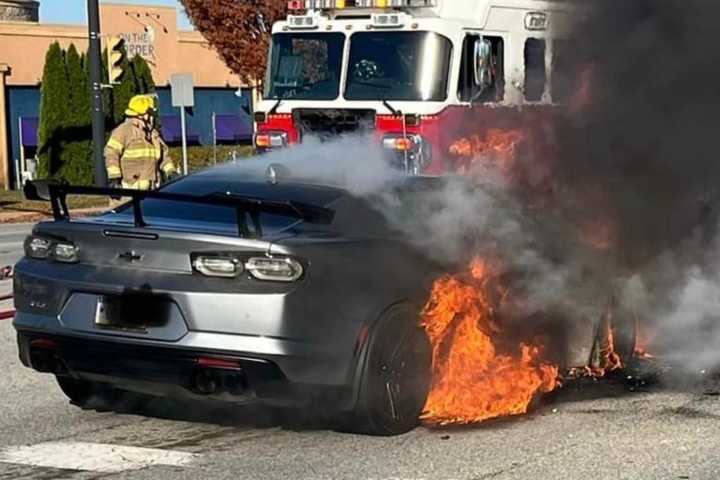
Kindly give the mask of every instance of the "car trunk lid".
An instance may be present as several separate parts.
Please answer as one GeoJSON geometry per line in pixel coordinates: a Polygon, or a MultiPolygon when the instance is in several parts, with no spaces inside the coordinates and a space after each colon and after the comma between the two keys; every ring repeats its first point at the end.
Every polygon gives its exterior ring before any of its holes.
{"type": "Polygon", "coordinates": [[[192,273],[191,253],[203,252],[241,251],[263,253],[270,250],[272,238],[258,239],[234,237],[195,232],[154,228],[138,228],[112,223],[89,221],[79,222],[57,222],[41,224],[36,227],[35,234],[47,236],[71,242],[77,247],[80,263],[102,267],[110,267],[182,273],[192,273]]]}

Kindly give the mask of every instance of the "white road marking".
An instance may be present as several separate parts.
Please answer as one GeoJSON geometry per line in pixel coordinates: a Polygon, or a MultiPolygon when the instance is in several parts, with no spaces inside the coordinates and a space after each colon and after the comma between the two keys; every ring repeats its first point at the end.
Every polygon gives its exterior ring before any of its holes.
{"type": "Polygon", "coordinates": [[[27,446],[11,446],[0,449],[0,462],[52,468],[109,473],[116,473],[140,469],[154,465],[173,466],[184,466],[188,465],[197,459],[199,455],[180,451],[166,450],[84,442],[64,442],[60,441],[43,443],[27,446]]]}

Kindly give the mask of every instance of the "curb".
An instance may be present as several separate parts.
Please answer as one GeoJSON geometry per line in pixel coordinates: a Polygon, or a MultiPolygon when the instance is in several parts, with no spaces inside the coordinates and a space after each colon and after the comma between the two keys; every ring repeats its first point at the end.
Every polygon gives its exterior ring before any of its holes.
{"type": "MultiPolygon", "coordinates": [[[[54,218],[52,217],[52,212],[31,211],[24,211],[20,212],[0,212],[0,224],[28,223],[33,222],[37,222],[54,218]]],[[[102,213],[110,209],[109,205],[108,207],[99,207],[70,210],[71,215],[82,215],[89,216],[102,213]]]]}

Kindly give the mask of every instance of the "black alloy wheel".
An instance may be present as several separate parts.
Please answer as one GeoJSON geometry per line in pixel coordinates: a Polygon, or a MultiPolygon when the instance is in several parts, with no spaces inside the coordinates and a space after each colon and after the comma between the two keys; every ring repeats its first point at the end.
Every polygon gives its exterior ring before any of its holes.
{"type": "Polygon", "coordinates": [[[396,435],[408,432],[419,424],[419,417],[424,407],[431,384],[432,350],[426,333],[419,325],[419,317],[417,311],[407,304],[390,308],[379,320],[373,329],[368,341],[365,362],[363,366],[359,397],[351,430],[356,432],[377,435],[396,435]]]}

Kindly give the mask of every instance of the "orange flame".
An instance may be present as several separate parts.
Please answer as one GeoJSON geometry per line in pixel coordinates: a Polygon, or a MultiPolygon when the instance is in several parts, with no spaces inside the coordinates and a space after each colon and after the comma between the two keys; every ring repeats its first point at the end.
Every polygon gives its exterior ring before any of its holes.
{"type": "Polygon", "coordinates": [[[597,250],[608,250],[612,248],[616,245],[616,233],[614,229],[614,225],[606,221],[587,221],[579,225],[579,234],[581,242],[597,250]]]}
{"type": "Polygon", "coordinates": [[[525,414],[536,394],[551,391],[559,386],[557,365],[542,362],[542,345],[521,343],[513,355],[498,352],[498,342],[504,334],[496,315],[497,309],[506,299],[508,292],[499,282],[499,266],[481,258],[476,258],[470,265],[468,275],[446,275],[435,282],[430,299],[423,312],[423,323],[433,347],[433,384],[422,417],[426,422],[439,425],[475,423],[498,417],[525,414]]]}
{"type": "Polygon", "coordinates": [[[477,134],[459,139],[449,146],[450,154],[466,159],[459,168],[459,173],[466,174],[479,162],[489,166],[494,166],[507,175],[513,169],[518,147],[525,138],[524,134],[518,130],[488,129],[483,138],[477,134]]]}
{"type": "Polygon", "coordinates": [[[623,369],[624,365],[621,357],[617,352],[615,348],[615,341],[610,314],[608,311],[601,319],[599,335],[597,341],[597,361],[591,366],[586,366],[582,368],[573,368],[568,371],[564,377],[570,379],[588,378],[599,379],[612,372],[623,369]]]}
{"type": "Polygon", "coordinates": [[[602,330],[599,342],[600,365],[603,375],[613,371],[619,370],[623,368],[623,364],[619,354],[615,351],[615,342],[609,314],[606,314],[602,324],[602,330]]]}
{"type": "Polygon", "coordinates": [[[636,357],[644,359],[655,359],[654,355],[648,352],[654,339],[654,333],[650,331],[649,327],[636,319],[636,340],[635,351],[634,353],[636,357]]]}

